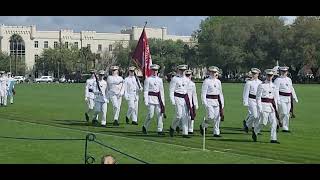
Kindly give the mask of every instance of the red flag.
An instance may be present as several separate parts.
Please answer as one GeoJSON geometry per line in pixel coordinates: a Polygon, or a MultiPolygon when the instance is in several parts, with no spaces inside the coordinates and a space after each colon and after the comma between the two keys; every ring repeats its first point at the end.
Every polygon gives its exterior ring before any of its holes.
{"type": "Polygon", "coordinates": [[[134,61],[139,67],[143,72],[144,77],[148,77],[151,75],[151,71],[150,66],[152,65],[152,61],[150,51],[147,37],[145,31],[145,29],[143,29],[134,53],[132,57],[134,61]]]}

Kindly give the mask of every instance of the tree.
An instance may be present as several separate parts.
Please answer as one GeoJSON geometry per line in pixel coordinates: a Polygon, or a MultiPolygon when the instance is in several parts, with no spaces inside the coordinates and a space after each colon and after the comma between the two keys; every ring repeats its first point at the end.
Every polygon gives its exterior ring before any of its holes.
{"type": "MultiPolygon", "coordinates": [[[[15,74],[19,73],[18,72],[17,69],[18,71],[17,62],[18,48],[18,44],[22,44],[23,42],[23,40],[21,36],[17,34],[13,34],[10,38],[9,43],[10,41],[10,47],[12,47],[14,51],[15,67],[15,74]]],[[[11,70],[11,60],[10,62],[10,72],[11,70]]]]}

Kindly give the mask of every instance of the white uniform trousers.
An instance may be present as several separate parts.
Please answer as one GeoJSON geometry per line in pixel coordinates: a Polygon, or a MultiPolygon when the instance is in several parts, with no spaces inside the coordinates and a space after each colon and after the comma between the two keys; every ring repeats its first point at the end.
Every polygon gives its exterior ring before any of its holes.
{"type": "Polygon", "coordinates": [[[289,130],[289,122],[290,116],[291,102],[284,102],[280,101],[279,107],[279,111],[280,121],[281,121],[283,125],[282,129],[285,130],[289,130]]]}
{"type": "Polygon", "coordinates": [[[162,132],[163,130],[163,118],[161,113],[161,109],[159,104],[155,105],[157,104],[150,104],[146,107],[148,108],[148,113],[146,119],[144,123],[144,126],[147,130],[149,126],[152,118],[153,118],[154,114],[154,111],[156,111],[157,117],[157,130],[158,132],[162,132]]]}
{"type": "Polygon", "coordinates": [[[248,128],[250,128],[254,127],[254,125],[258,120],[258,115],[257,104],[255,103],[250,103],[248,107],[248,111],[249,111],[248,117],[246,121],[246,124],[248,128]]]}
{"type": "Polygon", "coordinates": [[[176,129],[177,125],[178,127],[180,122],[181,123],[182,133],[184,135],[188,135],[188,127],[189,113],[188,108],[186,104],[187,103],[182,103],[184,104],[177,104],[175,105],[176,113],[176,117],[172,122],[171,128],[176,129]]]}
{"type": "Polygon", "coordinates": [[[7,91],[5,90],[0,90],[1,91],[3,92],[0,93],[1,95],[0,100],[1,104],[5,105],[6,107],[7,103],[7,91]]]}
{"type": "Polygon", "coordinates": [[[107,109],[107,103],[105,102],[101,102],[95,101],[95,107],[94,105],[95,113],[94,120],[98,120],[98,117],[100,113],[102,114],[101,125],[106,125],[106,121],[107,109]]]}
{"type": "Polygon", "coordinates": [[[191,116],[188,116],[188,132],[189,132],[193,133],[194,125],[194,120],[191,120],[191,116]]]}
{"type": "Polygon", "coordinates": [[[13,104],[13,100],[15,98],[13,96],[15,95],[11,94],[13,95],[9,95],[8,97],[10,101],[11,104],[13,104]]]}
{"type": "Polygon", "coordinates": [[[127,116],[128,118],[132,117],[132,121],[135,122],[137,122],[138,112],[138,108],[139,98],[135,98],[137,99],[129,99],[128,102],[128,107],[127,116]]]}
{"type": "Polygon", "coordinates": [[[121,96],[114,95],[110,97],[111,103],[112,101],[113,108],[114,120],[118,120],[119,118],[120,111],[122,100],[122,96],[121,96]]]}
{"type": "Polygon", "coordinates": [[[94,108],[94,103],[95,105],[94,99],[88,98],[86,102],[89,110],[93,110],[94,108]]]}
{"type": "Polygon", "coordinates": [[[202,126],[203,128],[207,128],[208,126],[207,122],[208,123],[212,123],[213,125],[213,134],[220,135],[220,119],[221,119],[219,110],[219,106],[215,106],[209,105],[211,106],[206,107],[207,117],[206,121],[204,121],[202,122],[202,126]]]}
{"type": "Polygon", "coordinates": [[[255,125],[254,130],[255,134],[258,134],[264,126],[265,126],[269,123],[271,126],[271,140],[277,140],[277,121],[274,110],[273,112],[264,112],[260,113],[260,115],[259,119],[255,125]]]}

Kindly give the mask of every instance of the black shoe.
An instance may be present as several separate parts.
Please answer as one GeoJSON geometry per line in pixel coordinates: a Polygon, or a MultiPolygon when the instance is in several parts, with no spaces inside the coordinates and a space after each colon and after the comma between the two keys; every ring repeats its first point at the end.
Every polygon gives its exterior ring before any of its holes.
{"type": "Polygon", "coordinates": [[[192,138],[190,136],[186,135],[182,135],[183,138],[192,138]]]}
{"type": "Polygon", "coordinates": [[[270,143],[280,144],[280,142],[276,140],[271,140],[270,143]]]}
{"type": "Polygon", "coordinates": [[[292,132],[289,130],[282,130],[282,132],[288,133],[292,132]]]}
{"type": "Polygon", "coordinates": [[[142,125],[142,130],[143,134],[147,134],[147,131],[145,127],[143,126],[142,125]]]}
{"type": "Polygon", "coordinates": [[[132,120],[132,125],[138,125],[138,123],[133,121],[132,120]]]}
{"type": "Polygon", "coordinates": [[[106,125],[102,125],[101,123],[101,127],[106,127],[106,125]]]}
{"type": "Polygon", "coordinates": [[[243,127],[245,132],[248,133],[249,130],[247,124],[246,126],[246,121],[244,119],[243,123],[243,127]]]}
{"type": "Polygon", "coordinates": [[[86,112],[85,114],[85,118],[88,123],[89,121],[89,116],[86,112]]]}
{"type": "Polygon", "coordinates": [[[11,104],[13,104],[12,102],[11,104]]]}
{"type": "Polygon", "coordinates": [[[165,136],[165,133],[163,132],[158,132],[158,135],[161,136],[165,136]]]}
{"type": "Polygon", "coordinates": [[[220,135],[214,134],[213,137],[223,137],[220,135]]]}
{"type": "Polygon", "coordinates": [[[119,124],[117,120],[114,120],[113,125],[115,126],[119,126],[119,124]]]}
{"type": "Polygon", "coordinates": [[[93,127],[94,126],[98,126],[98,124],[99,124],[97,120],[92,120],[93,127]]]}
{"type": "Polygon", "coordinates": [[[189,132],[187,133],[193,135],[195,133],[191,132],[189,132]]]}
{"type": "Polygon", "coordinates": [[[257,136],[253,130],[252,134],[252,138],[254,142],[257,142],[257,136]]]}
{"type": "Polygon", "coordinates": [[[262,133],[258,133],[258,135],[262,135],[262,133]]]}
{"type": "Polygon", "coordinates": [[[179,135],[180,131],[180,127],[178,125],[176,128],[176,131],[179,135]]]}
{"type": "Polygon", "coordinates": [[[174,130],[170,125],[170,132],[169,130],[170,136],[171,137],[175,136],[174,135],[174,130]]]}
{"type": "Polygon", "coordinates": [[[126,123],[129,124],[129,119],[126,115],[126,123]]]}

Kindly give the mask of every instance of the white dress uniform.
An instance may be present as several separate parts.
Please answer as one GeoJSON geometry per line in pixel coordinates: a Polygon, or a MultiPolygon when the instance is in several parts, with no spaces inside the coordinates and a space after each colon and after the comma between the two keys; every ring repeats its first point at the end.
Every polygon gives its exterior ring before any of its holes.
{"type": "Polygon", "coordinates": [[[11,104],[13,104],[13,98],[14,94],[13,93],[15,86],[15,81],[13,77],[12,79],[11,75],[8,79],[8,89],[7,94],[11,104]]]}
{"type": "Polygon", "coordinates": [[[94,89],[96,86],[96,82],[95,78],[91,78],[86,80],[85,92],[85,96],[86,102],[88,106],[89,111],[94,109],[94,89]]]}
{"type": "Polygon", "coordinates": [[[249,114],[246,123],[247,127],[250,128],[254,127],[254,123],[258,120],[258,116],[256,99],[256,95],[258,87],[262,82],[261,80],[257,79],[253,80],[255,79],[247,81],[244,87],[243,96],[243,105],[249,108],[248,109],[249,114]]]}
{"type": "Polygon", "coordinates": [[[188,91],[188,87],[191,80],[186,77],[187,76],[181,75],[177,75],[170,83],[170,97],[171,103],[175,106],[176,110],[176,117],[172,122],[171,126],[174,130],[178,126],[180,121],[181,121],[183,135],[188,135],[188,119],[190,110],[188,108],[187,103],[190,105],[190,101],[189,97],[188,98],[188,102],[186,102],[185,97],[186,96],[188,96],[188,91]]]}
{"type": "Polygon", "coordinates": [[[157,96],[150,94],[153,93],[160,94],[161,99],[164,107],[165,105],[165,99],[164,92],[163,81],[160,77],[156,76],[151,76],[147,78],[146,79],[144,83],[144,102],[148,109],[148,113],[144,123],[144,128],[148,129],[150,122],[154,115],[154,111],[156,111],[157,117],[157,131],[162,133],[163,129],[163,113],[161,113],[161,102],[159,102],[159,100],[157,96]]]}
{"type": "Polygon", "coordinates": [[[107,83],[104,79],[100,80],[99,81],[100,90],[99,89],[97,86],[94,88],[95,100],[94,98],[95,104],[95,115],[94,120],[98,120],[98,116],[101,112],[102,114],[102,116],[101,125],[104,126],[106,125],[106,121],[107,107],[108,100],[107,95],[108,90],[107,89],[107,83]],[[101,93],[100,91],[101,90],[101,93]]]}
{"type": "Polygon", "coordinates": [[[0,103],[5,106],[7,105],[7,99],[8,83],[8,79],[6,75],[4,73],[1,78],[0,76],[0,81],[1,85],[0,86],[1,86],[0,93],[0,103]]]}
{"type": "MultiPolygon", "coordinates": [[[[188,95],[190,99],[190,103],[191,105],[194,110],[198,110],[199,106],[198,105],[198,99],[197,97],[196,86],[194,82],[190,80],[190,82],[187,89],[188,89],[188,95]]],[[[188,131],[189,133],[193,133],[194,127],[194,120],[191,119],[191,116],[188,116],[188,131]]]]}
{"type": "Polygon", "coordinates": [[[119,117],[122,100],[122,97],[124,93],[125,88],[123,83],[124,81],[122,77],[118,75],[109,75],[107,79],[109,101],[110,99],[113,106],[114,121],[118,121],[119,117]]]}
{"type": "Polygon", "coordinates": [[[130,76],[129,75],[126,79],[125,77],[124,84],[125,89],[124,96],[125,98],[128,102],[128,107],[127,116],[128,118],[132,117],[132,121],[137,123],[138,119],[138,111],[139,95],[139,91],[142,91],[143,88],[139,86],[134,75],[130,76]]]}
{"type": "Polygon", "coordinates": [[[293,103],[291,97],[291,95],[294,101],[295,99],[295,102],[298,102],[298,99],[295,92],[295,89],[293,88],[292,81],[289,77],[281,76],[274,81],[274,83],[275,85],[279,94],[278,104],[279,108],[280,121],[281,121],[283,125],[282,129],[288,131],[289,129],[289,125],[290,113],[291,107],[293,103]]]}
{"type": "Polygon", "coordinates": [[[252,133],[258,134],[263,127],[269,123],[271,126],[271,140],[277,141],[277,125],[278,125],[276,117],[277,109],[277,105],[276,103],[272,104],[272,101],[277,102],[278,98],[276,91],[276,86],[270,81],[271,82],[267,81],[258,86],[256,97],[258,113],[259,113],[259,119],[255,125],[254,128],[254,132],[252,133]]]}
{"type": "MultiPolygon", "coordinates": [[[[224,106],[224,97],[223,95],[221,81],[218,79],[214,77],[210,76],[210,77],[204,80],[202,87],[202,91],[201,96],[202,102],[204,105],[206,109],[207,115],[207,120],[208,122],[213,121],[213,134],[216,135],[220,135],[220,121],[221,119],[220,107],[222,108],[221,110],[223,110],[224,106]],[[221,105],[219,102],[219,97],[220,99],[221,105]]],[[[208,125],[203,120],[202,125],[203,128],[207,128],[208,125]]]]}

